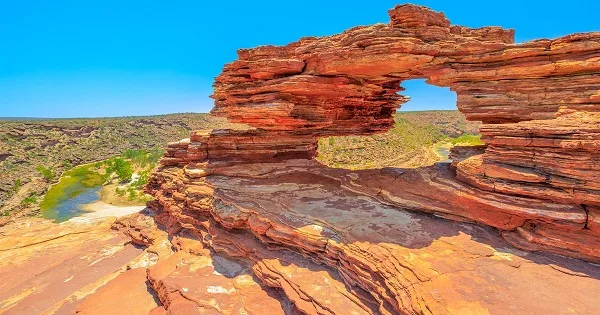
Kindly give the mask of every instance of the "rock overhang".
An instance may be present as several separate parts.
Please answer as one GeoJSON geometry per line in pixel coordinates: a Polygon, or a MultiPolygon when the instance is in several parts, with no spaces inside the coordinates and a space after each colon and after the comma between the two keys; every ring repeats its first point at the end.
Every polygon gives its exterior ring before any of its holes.
{"type": "MultiPolygon", "coordinates": [[[[452,25],[444,15],[419,6],[401,5],[390,10],[391,23],[356,27],[334,36],[304,38],[285,46],[266,46],[238,51],[238,60],[226,65],[214,84],[215,114],[252,127],[247,130],[220,130],[193,132],[188,140],[172,144],[146,190],[158,199],[151,206],[161,213],[156,217],[174,232],[191,229],[203,235],[219,235],[227,240],[234,231],[244,230],[253,236],[236,236],[241,243],[249,238],[274,250],[284,248],[313,258],[323,254],[322,244],[340,251],[336,238],[316,240],[303,229],[278,231],[269,220],[292,220],[285,216],[299,211],[299,206],[280,201],[293,192],[276,183],[280,181],[310,190],[303,177],[317,178],[329,189],[353,192],[359,198],[371,198],[387,206],[430,213],[452,220],[475,222],[498,229],[506,241],[520,248],[535,251],[544,251],[600,262],[600,185],[600,96],[600,32],[569,35],[561,38],[514,44],[514,31],[495,27],[471,28],[452,25]],[[312,160],[317,153],[317,140],[321,137],[381,133],[392,128],[394,111],[408,98],[397,94],[402,81],[422,77],[432,85],[448,87],[457,94],[457,107],[468,119],[482,121],[480,132],[486,145],[467,153],[455,152],[454,169],[442,165],[414,170],[377,170],[355,171],[329,169],[312,160]],[[228,180],[241,185],[258,185],[265,195],[277,191],[276,195],[263,199],[262,204],[275,204],[282,209],[278,216],[266,218],[266,208],[244,188],[239,191],[225,184],[228,180]]],[[[391,304],[394,311],[412,311],[410,302],[402,301],[403,292],[380,291],[354,274],[343,274],[345,282],[372,291],[380,305],[391,304]]],[[[240,246],[214,241],[213,247],[239,255],[240,246]]],[[[333,220],[324,212],[313,220],[324,224],[333,220]]],[[[327,256],[322,261],[332,266],[345,263],[327,256]]]]}

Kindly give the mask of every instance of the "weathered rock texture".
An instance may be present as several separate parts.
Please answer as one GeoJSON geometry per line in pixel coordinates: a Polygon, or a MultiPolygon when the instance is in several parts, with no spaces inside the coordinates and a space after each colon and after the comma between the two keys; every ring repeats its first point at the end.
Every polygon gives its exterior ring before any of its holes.
{"type": "Polygon", "coordinates": [[[600,263],[600,33],[575,34],[558,39],[513,44],[513,31],[494,27],[475,29],[451,25],[444,15],[419,6],[403,5],[390,10],[391,23],[355,28],[331,37],[305,38],[283,47],[268,46],[238,51],[239,59],[227,65],[214,83],[215,115],[227,117],[232,122],[249,124],[253,129],[192,132],[189,138],[169,145],[168,152],[146,188],[157,200],[149,205],[157,211],[156,220],[172,235],[196,240],[216,251],[243,259],[263,285],[280,289],[296,311],[307,313],[514,313],[594,312],[588,292],[598,292],[597,265],[541,254],[531,254],[508,248],[509,243],[526,250],[551,252],[600,263]],[[413,170],[391,169],[356,171],[327,168],[313,161],[319,137],[338,135],[364,135],[388,131],[393,125],[392,113],[407,99],[397,94],[403,80],[425,77],[431,84],[450,88],[458,94],[458,108],[470,120],[482,120],[481,132],[487,147],[453,152],[453,168],[446,164],[413,170]],[[453,220],[479,223],[493,228],[448,221],[405,210],[425,212],[453,220]]]}
{"type": "Polygon", "coordinates": [[[554,40],[541,40],[513,45],[513,31],[494,27],[475,29],[451,25],[444,15],[421,7],[403,5],[390,10],[391,23],[354,28],[333,37],[307,38],[283,47],[268,46],[239,51],[239,60],[225,66],[222,74],[216,78],[214,114],[261,129],[266,133],[277,131],[300,133],[319,137],[331,135],[366,134],[389,130],[393,123],[392,114],[407,99],[397,94],[401,82],[408,79],[426,78],[430,84],[449,88],[457,93],[459,110],[469,119],[483,121],[481,132],[489,146],[485,154],[465,166],[461,178],[483,189],[552,200],[563,203],[600,205],[600,131],[600,33],[575,34],[554,40]]]}
{"type": "Polygon", "coordinates": [[[156,225],[152,210],[117,219],[109,217],[92,218],[88,216],[78,217],[59,224],[47,220],[32,218],[0,227],[0,275],[3,280],[0,284],[0,314],[80,314],[84,315],[123,314],[155,314],[293,314],[293,305],[276,290],[260,284],[246,267],[218,255],[206,248],[201,241],[170,235],[156,225]],[[128,237],[115,230],[123,231],[128,237]]]}
{"type": "Polygon", "coordinates": [[[77,311],[82,314],[146,314],[152,309],[158,306],[147,289],[145,281],[145,268],[139,264],[135,266],[130,262],[147,257],[142,250],[130,244],[130,239],[118,232],[111,230],[112,218],[74,220],[60,224],[37,218],[31,218],[0,227],[0,310],[0,314],[73,314],[77,311]],[[130,267],[140,267],[142,271],[123,273],[130,267]],[[110,299],[103,298],[111,291],[115,292],[110,299]],[[100,288],[107,284],[114,283],[105,290],[100,288]],[[83,302],[89,297],[93,297],[89,303],[83,302]],[[95,299],[95,293],[100,293],[95,299]]]}
{"type": "MultiPolygon", "coordinates": [[[[277,288],[295,311],[308,314],[484,314],[525,313],[529,314],[594,313],[596,308],[596,294],[600,289],[600,268],[591,263],[547,254],[530,253],[512,248],[494,229],[476,224],[455,222],[402,208],[433,212],[447,218],[464,220],[467,216],[481,216],[483,220],[501,228],[520,227],[528,217],[561,224],[568,219],[584,221],[585,217],[563,205],[494,193],[477,194],[477,189],[456,180],[453,173],[444,165],[408,170],[390,169],[355,171],[327,168],[310,160],[292,160],[282,163],[237,164],[210,168],[207,176],[189,176],[197,169],[166,167],[154,176],[146,189],[157,198],[151,205],[157,212],[156,221],[184,244],[201,243],[220,254],[239,259],[264,286],[277,288]]],[[[234,295],[221,304],[238,303],[234,295]]],[[[159,294],[167,308],[169,298],[159,294]]],[[[194,280],[201,286],[203,279],[194,280]]]]}

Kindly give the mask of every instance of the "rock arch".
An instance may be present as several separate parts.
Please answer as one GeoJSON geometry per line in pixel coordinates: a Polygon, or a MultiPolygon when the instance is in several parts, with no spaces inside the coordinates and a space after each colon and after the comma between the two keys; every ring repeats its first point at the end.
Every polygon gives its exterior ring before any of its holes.
{"type": "Polygon", "coordinates": [[[268,46],[239,51],[239,60],[227,65],[215,81],[215,103],[214,114],[270,132],[275,131],[316,136],[367,134],[386,131],[393,125],[392,114],[406,99],[396,94],[403,80],[424,78],[432,85],[451,88],[458,95],[457,108],[471,120],[482,120],[484,139],[490,146],[483,156],[459,166],[459,178],[480,188],[493,191],[496,184],[511,183],[500,188],[501,192],[551,199],[561,202],[600,205],[600,179],[598,170],[600,145],[598,130],[600,106],[600,33],[570,35],[556,40],[542,40],[514,45],[514,31],[495,27],[474,29],[451,25],[444,15],[419,6],[399,5],[389,11],[391,22],[367,27],[356,27],[338,35],[320,38],[305,38],[283,47],[268,46]],[[573,162],[566,170],[561,165],[565,160],[573,162]]]}
{"type": "MultiPolygon", "coordinates": [[[[238,60],[226,65],[213,84],[215,105],[212,114],[254,127],[249,130],[220,130],[192,133],[191,138],[171,145],[162,163],[167,167],[183,167],[188,177],[201,177],[210,174],[230,175],[240,171],[235,165],[305,159],[311,160],[317,153],[317,138],[340,135],[364,135],[388,131],[393,125],[393,113],[407,99],[397,93],[403,80],[423,78],[430,84],[448,88],[457,93],[457,107],[468,119],[482,121],[481,132],[487,145],[486,152],[457,161],[456,177],[448,178],[429,170],[421,177],[415,176],[414,186],[431,193],[429,206],[420,195],[422,206],[411,209],[437,213],[453,219],[476,221],[503,230],[506,238],[519,247],[536,250],[541,249],[600,262],[600,33],[575,34],[552,40],[543,39],[514,45],[514,31],[498,27],[470,28],[452,25],[443,14],[415,5],[399,5],[389,11],[390,23],[353,28],[335,36],[303,38],[286,46],[266,46],[238,51],[238,60]]],[[[161,196],[165,181],[160,172],[153,177],[149,192],[161,196]]],[[[394,187],[397,198],[411,193],[411,186],[394,187]]],[[[398,205],[406,207],[415,203],[399,201],[398,205]]],[[[350,185],[354,175],[345,178],[350,185]]],[[[394,202],[387,190],[389,204],[394,202]]]]}

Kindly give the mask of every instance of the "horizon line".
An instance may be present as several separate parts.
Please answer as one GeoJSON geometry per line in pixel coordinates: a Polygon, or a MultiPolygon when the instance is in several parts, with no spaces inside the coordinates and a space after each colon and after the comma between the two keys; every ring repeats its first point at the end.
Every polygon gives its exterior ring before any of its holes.
{"type": "MultiPolygon", "coordinates": [[[[0,116],[0,121],[14,121],[37,120],[63,120],[74,119],[72,120],[81,119],[107,119],[130,118],[134,118],[155,117],[159,116],[180,115],[190,114],[205,115],[210,115],[210,112],[175,112],[173,113],[158,114],[144,115],[136,115],[114,116],[94,116],[66,117],[32,117],[10,116],[0,116]]],[[[439,111],[460,111],[457,109],[409,109],[403,110],[400,108],[395,111],[398,112],[416,112],[439,111]]]]}

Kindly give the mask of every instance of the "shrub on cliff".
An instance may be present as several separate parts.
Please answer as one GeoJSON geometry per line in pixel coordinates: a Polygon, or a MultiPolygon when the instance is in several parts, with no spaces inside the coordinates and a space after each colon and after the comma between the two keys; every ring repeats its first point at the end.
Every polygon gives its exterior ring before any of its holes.
{"type": "Polygon", "coordinates": [[[121,182],[128,182],[132,180],[133,170],[131,164],[127,161],[122,158],[115,158],[106,161],[107,165],[106,174],[110,174],[115,173],[121,182]]]}
{"type": "Polygon", "coordinates": [[[56,177],[56,175],[52,170],[41,165],[39,165],[36,169],[42,176],[47,182],[52,182],[56,177]]]}
{"type": "Polygon", "coordinates": [[[141,167],[145,167],[149,165],[155,165],[163,155],[163,150],[157,147],[150,150],[142,149],[139,150],[129,149],[123,152],[122,157],[129,160],[136,165],[138,165],[141,167]]]}

